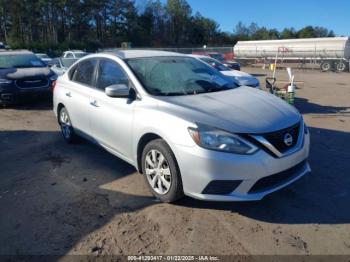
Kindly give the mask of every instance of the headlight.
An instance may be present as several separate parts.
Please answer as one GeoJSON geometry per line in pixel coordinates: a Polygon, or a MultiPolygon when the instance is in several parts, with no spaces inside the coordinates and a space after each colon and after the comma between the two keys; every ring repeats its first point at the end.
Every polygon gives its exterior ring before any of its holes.
{"type": "Polygon", "coordinates": [[[188,128],[190,134],[194,141],[200,146],[207,149],[212,150],[232,153],[241,154],[252,154],[256,152],[258,148],[249,142],[242,138],[237,135],[221,130],[207,126],[201,125],[197,128],[188,128]]]}

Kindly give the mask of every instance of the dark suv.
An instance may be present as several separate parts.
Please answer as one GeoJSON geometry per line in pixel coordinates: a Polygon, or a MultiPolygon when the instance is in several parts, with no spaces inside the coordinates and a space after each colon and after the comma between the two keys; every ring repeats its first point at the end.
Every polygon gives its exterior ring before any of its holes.
{"type": "Polygon", "coordinates": [[[27,51],[4,51],[0,53],[0,105],[13,104],[24,98],[42,95],[47,95],[51,94],[52,87],[55,83],[57,76],[52,70],[35,55],[31,52],[27,51]]]}

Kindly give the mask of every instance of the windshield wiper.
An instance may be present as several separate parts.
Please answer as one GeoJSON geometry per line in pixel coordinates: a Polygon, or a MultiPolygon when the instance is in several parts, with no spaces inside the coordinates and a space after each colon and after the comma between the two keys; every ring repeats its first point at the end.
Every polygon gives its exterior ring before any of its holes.
{"type": "Polygon", "coordinates": [[[185,92],[162,92],[161,90],[157,89],[152,89],[151,94],[157,96],[178,96],[187,95],[187,93],[185,92]]]}
{"type": "Polygon", "coordinates": [[[174,92],[170,93],[163,93],[159,95],[166,96],[181,96],[188,95],[188,93],[180,92],[174,92]]]}
{"type": "Polygon", "coordinates": [[[219,86],[214,83],[210,83],[212,84],[209,86],[201,86],[205,91],[201,92],[203,93],[207,93],[223,91],[229,90],[231,89],[228,85],[229,83],[226,84],[222,86],[219,86]]]}

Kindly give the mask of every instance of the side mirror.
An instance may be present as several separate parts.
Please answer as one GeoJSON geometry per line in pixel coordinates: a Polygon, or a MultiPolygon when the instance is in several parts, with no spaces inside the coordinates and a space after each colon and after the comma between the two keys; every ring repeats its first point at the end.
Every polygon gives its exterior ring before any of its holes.
{"type": "Polygon", "coordinates": [[[128,98],[130,93],[130,90],[128,86],[124,84],[114,84],[116,85],[112,85],[105,88],[105,92],[107,96],[111,97],[120,98],[128,98]]]}

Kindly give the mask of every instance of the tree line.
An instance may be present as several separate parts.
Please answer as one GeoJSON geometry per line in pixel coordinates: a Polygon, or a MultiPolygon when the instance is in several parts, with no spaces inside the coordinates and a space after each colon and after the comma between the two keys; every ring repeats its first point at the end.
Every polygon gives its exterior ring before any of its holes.
{"type": "Polygon", "coordinates": [[[13,48],[26,48],[38,51],[45,51],[50,53],[67,49],[83,49],[89,51],[93,51],[99,48],[120,47],[122,42],[130,42],[135,47],[196,47],[205,45],[216,46],[232,46],[239,40],[281,39],[290,38],[329,37],[334,36],[334,32],[322,27],[315,27],[309,26],[297,31],[292,28],[287,28],[280,32],[276,29],[268,29],[253,23],[247,26],[239,22],[232,32],[222,32],[219,28],[219,24],[212,19],[203,16],[198,12],[194,13],[191,7],[186,0],[168,0],[164,2],[157,0],[144,0],[144,4],[140,6],[133,0],[0,0],[0,40],[8,44],[13,48]]]}
{"type": "Polygon", "coordinates": [[[311,26],[307,26],[299,30],[293,28],[284,28],[281,32],[276,29],[268,29],[265,27],[259,27],[256,23],[252,23],[248,26],[244,25],[241,21],[236,25],[235,32],[235,37],[241,40],[256,40],[283,39],[306,38],[332,37],[336,36],[335,35],[334,31],[326,28],[317,26],[315,27],[311,26]]]}

